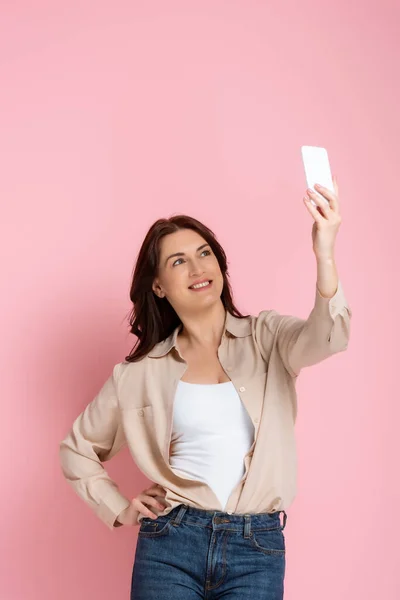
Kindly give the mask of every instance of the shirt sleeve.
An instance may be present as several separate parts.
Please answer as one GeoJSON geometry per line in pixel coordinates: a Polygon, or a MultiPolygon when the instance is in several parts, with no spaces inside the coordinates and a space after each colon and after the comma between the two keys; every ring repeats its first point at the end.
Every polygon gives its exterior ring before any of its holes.
{"type": "Polygon", "coordinates": [[[277,350],[286,369],[292,377],[297,377],[302,368],[316,364],[333,355],[347,349],[350,335],[350,323],[352,312],[345,297],[340,279],[334,297],[326,298],[321,295],[316,284],[314,307],[306,320],[290,315],[282,315],[274,310],[267,310],[261,311],[257,318],[255,329],[256,337],[261,351],[264,357],[269,357],[274,340],[277,345],[277,350]]]}
{"type": "Polygon", "coordinates": [[[110,459],[118,453],[126,442],[120,422],[116,388],[116,377],[118,365],[116,365],[111,376],[106,381],[96,396],[76,419],[66,437],[60,442],[59,451],[62,472],[67,481],[78,495],[112,531],[123,524],[116,521],[119,514],[130,505],[131,501],[120,492],[117,485],[110,477],[104,468],[102,463],[110,459]]]}

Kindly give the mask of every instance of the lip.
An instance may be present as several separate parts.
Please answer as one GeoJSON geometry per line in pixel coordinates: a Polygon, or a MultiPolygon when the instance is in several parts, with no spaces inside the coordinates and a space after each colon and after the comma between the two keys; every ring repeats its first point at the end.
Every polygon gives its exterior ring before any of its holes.
{"type": "Polygon", "coordinates": [[[194,289],[189,286],[188,290],[189,289],[192,291],[199,291],[203,289],[209,289],[211,286],[213,282],[211,279],[205,278],[205,279],[197,281],[190,285],[195,285],[209,281],[210,283],[210,285],[202,288],[194,289]]]}

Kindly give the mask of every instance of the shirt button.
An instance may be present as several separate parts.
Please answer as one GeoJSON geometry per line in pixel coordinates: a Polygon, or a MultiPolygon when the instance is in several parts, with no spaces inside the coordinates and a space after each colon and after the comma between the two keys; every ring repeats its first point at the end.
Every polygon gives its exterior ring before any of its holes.
{"type": "Polygon", "coordinates": [[[241,386],[239,389],[240,392],[243,392],[247,389],[243,386],[241,386]]]}
{"type": "Polygon", "coordinates": [[[139,416],[143,416],[144,415],[144,411],[143,410],[139,410],[138,412],[139,416]]]}
{"type": "Polygon", "coordinates": [[[253,420],[257,423],[259,422],[259,418],[257,417],[253,420]]]}
{"type": "Polygon", "coordinates": [[[234,513],[231,511],[227,511],[227,514],[231,514],[230,515],[234,513]]]}
{"type": "Polygon", "coordinates": [[[227,371],[231,371],[232,370],[232,366],[227,366],[226,369],[227,371]]]}

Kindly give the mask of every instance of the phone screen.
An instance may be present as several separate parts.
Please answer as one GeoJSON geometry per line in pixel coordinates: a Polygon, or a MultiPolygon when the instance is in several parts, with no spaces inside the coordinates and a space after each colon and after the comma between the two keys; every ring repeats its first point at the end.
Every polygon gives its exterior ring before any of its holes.
{"type": "MultiPolygon", "coordinates": [[[[317,183],[334,192],[334,188],[328,156],[327,150],[323,147],[309,146],[302,146],[301,149],[307,185],[307,186],[315,191],[323,199],[328,202],[324,197],[315,190],[314,185],[317,183]]],[[[315,205],[314,201],[311,202],[315,205]]]]}

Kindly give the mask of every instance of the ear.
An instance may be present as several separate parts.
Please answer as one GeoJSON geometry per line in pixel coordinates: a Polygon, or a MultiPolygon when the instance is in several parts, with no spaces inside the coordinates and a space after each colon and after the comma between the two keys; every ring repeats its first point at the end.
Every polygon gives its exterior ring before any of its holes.
{"type": "Polygon", "coordinates": [[[155,294],[156,295],[161,298],[163,295],[160,285],[159,286],[158,281],[159,280],[155,279],[152,285],[152,289],[155,294]]]}

